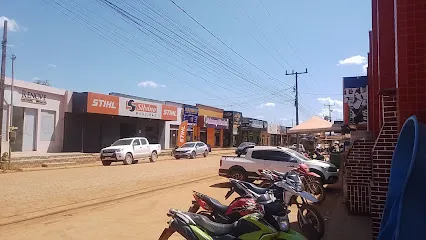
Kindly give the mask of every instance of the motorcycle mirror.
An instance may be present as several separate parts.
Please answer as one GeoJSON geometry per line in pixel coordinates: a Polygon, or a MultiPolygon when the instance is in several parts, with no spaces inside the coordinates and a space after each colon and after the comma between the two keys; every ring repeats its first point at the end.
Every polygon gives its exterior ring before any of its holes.
{"type": "Polygon", "coordinates": [[[225,200],[229,198],[234,192],[235,191],[231,188],[227,193],[225,196],[225,200]]]}

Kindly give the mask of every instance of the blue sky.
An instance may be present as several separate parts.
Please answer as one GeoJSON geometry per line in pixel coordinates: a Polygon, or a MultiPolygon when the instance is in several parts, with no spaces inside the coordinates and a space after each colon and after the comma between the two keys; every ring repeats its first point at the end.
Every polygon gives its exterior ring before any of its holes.
{"type": "MultiPolygon", "coordinates": [[[[201,1],[173,0],[177,4],[219,39],[219,41],[186,15],[169,0],[108,0],[126,11],[128,19],[96,0],[16,0],[2,2],[0,17],[9,19],[9,55],[12,51],[17,57],[15,77],[20,80],[47,79],[55,87],[78,91],[90,91],[102,93],[115,92],[162,100],[169,100],[192,104],[200,103],[230,110],[242,111],[244,116],[262,118],[269,121],[290,125],[295,116],[293,93],[294,77],[285,75],[285,70],[303,71],[307,66],[309,73],[299,77],[300,101],[300,120],[306,120],[313,115],[327,113],[323,103],[335,103],[333,119],[341,118],[342,77],[363,75],[368,49],[368,32],[371,27],[371,12],[370,1],[364,0],[295,1],[271,0],[201,1]]],[[[7,73],[10,77],[10,60],[7,73]]]]}

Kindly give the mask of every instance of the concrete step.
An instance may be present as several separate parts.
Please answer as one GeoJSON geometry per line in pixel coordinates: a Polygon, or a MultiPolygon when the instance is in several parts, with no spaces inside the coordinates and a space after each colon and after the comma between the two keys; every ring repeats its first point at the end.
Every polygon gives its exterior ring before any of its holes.
{"type": "Polygon", "coordinates": [[[79,164],[76,162],[72,162],[68,161],[66,162],[62,162],[46,163],[42,163],[41,166],[44,167],[48,168],[49,167],[58,167],[71,166],[79,164]]]}

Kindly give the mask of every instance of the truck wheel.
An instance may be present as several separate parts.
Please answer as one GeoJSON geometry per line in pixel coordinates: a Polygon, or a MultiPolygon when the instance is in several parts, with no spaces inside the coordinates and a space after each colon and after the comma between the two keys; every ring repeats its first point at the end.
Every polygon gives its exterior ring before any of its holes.
{"type": "Polygon", "coordinates": [[[102,160],[102,165],[105,166],[110,166],[112,162],[113,161],[108,161],[104,160],[103,162],[102,160]]]}
{"type": "Polygon", "coordinates": [[[127,153],[124,160],[123,159],[123,163],[124,165],[128,165],[132,164],[133,160],[134,160],[132,155],[131,153],[127,153]]]}
{"type": "Polygon", "coordinates": [[[206,150],[203,155],[205,157],[209,156],[208,155],[208,150],[206,150]]]}
{"type": "Polygon", "coordinates": [[[192,159],[196,158],[196,154],[194,150],[193,152],[191,152],[190,158],[192,159]]]}
{"type": "Polygon", "coordinates": [[[157,153],[158,152],[154,151],[151,153],[150,162],[156,162],[158,157],[157,154],[157,153]]]}
{"type": "Polygon", "coordinates": [[[242,181],[246,181],[247,179],[247,174],[243,171],[239,169],[234,169],[230,171],[229,176],[231,178],[242,181]]]}

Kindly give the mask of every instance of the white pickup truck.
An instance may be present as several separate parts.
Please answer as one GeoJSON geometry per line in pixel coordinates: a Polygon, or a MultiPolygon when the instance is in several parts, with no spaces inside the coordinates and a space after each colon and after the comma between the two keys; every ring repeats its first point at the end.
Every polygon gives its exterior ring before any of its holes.
{"type": "Polygon", "coordinates": [[[228,156],[222,156],[220,162],[219,175],[245,181],[253,181],[261,178],[257,171],[260,169],[264,169],[275,170],[281,172],[287,172],[297,167],[299,163],[304,163],[309,167],[310,171],[314,172],[320,175],[323,184],[330,184],[338,182],[338,175],[337,168],[332,164],[327,162],[310,159],[295,151],[284,147],[262,146],[256,146],[253,148],[249,148],[245,156],[244,157],[228,156]]]}
{"type": "Polygon", "coordinates": [[[115,142],[109,147],[103,148],[100,152],[100,158],[104,166],[109,166],[113,162],[117,162],[122,161],[126,165],[134,164],[138,162],[139,159],[144,159],[149,157],[151,162],[155,162],[158,156],[161,152],[161,144],[150,144],[146,138],[140,137],[135,137],[133,138],[126,138],[120,139],[115,142]]]}

